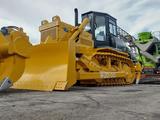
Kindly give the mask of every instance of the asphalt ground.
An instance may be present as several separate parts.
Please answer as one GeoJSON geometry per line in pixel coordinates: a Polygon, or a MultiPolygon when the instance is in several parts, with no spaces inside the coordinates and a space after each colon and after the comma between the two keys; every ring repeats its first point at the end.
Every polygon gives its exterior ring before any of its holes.
{"type": "Polygon", "coordinates": [[[11,89],[7,91],[0,94],[0,120],[160,120],[160,85],[153,84],[155,85],[135,85],[131,86],[109,87],[74,87],[67,91],[63,91],[43,92],[35,91],[15,90],[11,89]]]}

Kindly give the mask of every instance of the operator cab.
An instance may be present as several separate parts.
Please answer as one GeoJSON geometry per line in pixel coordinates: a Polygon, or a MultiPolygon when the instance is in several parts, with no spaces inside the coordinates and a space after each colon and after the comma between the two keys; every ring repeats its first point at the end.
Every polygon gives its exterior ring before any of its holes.
{"type": "Polygon", "coordinates": [[[89,12],[82,14],[82,21],[84,18],[88,18],[90,21],[90,23],[86,26],[85,30],[92,34],[92,37],[94,41],[94,47],[98,48],[101,47],[107,47],[107,46],[116,48],[115,38],[114,40],[113,38],[117,37],[117,20],[113,17],[108,14],[99,12],[89,11],[91,12],[89,12]]]}

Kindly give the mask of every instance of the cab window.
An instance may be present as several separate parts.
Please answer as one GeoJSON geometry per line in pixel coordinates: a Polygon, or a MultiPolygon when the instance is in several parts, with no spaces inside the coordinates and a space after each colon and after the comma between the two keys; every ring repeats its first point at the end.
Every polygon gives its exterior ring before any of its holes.
{"type": "Polygon", "coordinates": [[[92,20],[92,14],[86,14],[88,15],[84,15],[83,18],[84,21],[84,18],[88,18],[89,19],[89,23],[87,24],[84,30],[87,32],[91,33],[92,35],[92,30],[91,26],[92,20]]]}
{"type": "Polygon", "coordinates": [[[109,20],[109,29],[110,33],[116,36],[117,35],[116,26],[116,22],[110,19],[109,20]]]}
{"type": "Polygon", "coordinates": [[[95,37],[97,41],[106,41],[106,30],[105,21],[105,17],[103,16],[96,16],[95,19],[94,28],[95,26],[95,37]]]}

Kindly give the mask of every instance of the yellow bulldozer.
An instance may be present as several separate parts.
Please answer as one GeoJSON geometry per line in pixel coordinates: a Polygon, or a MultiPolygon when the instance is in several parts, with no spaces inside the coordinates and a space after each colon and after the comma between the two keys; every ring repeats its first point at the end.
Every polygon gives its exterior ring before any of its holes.
{"type": "Polygon", "coordinates": [[[129,51],[126,46],[124,40],[118,37],[117,26],[116,19],[108,14],[104,13],[96,12],[92,11],[82,14],[82,22],[80,25],[78,22],[78,11],[79,10],[75,9],[75,27],[62,21],[59,16],[54,16],[51,22],[46,21],[48,20],[43,20],[39,29],[41,33],[41,37],[40,44],[34,45],[31,44],[27,35],[22,31],[24,29],[13,26],[3,27],[0,32],[0,91],[7,90],[5,89],[11,88],[17,89],[36,90],[45,91],[62,90],[66,90],[76,84],[79,85],[95,85],[99,86],[118,85],[124,85],[133,84],[135,80],[139,80],[141,72],[141,67],[138,62],[133,60],[129,51]]]}

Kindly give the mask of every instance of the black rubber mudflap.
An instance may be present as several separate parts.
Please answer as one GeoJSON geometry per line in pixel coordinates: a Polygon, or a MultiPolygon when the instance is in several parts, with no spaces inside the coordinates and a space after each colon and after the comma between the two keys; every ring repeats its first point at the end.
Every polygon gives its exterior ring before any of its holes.
{"type": "Polygon", "coordinates": [[[140,80],[139,84],[160,84],[160,77],[156,77],[158,76],[154,77],[150,77],[146,78],[140,80]]]}

